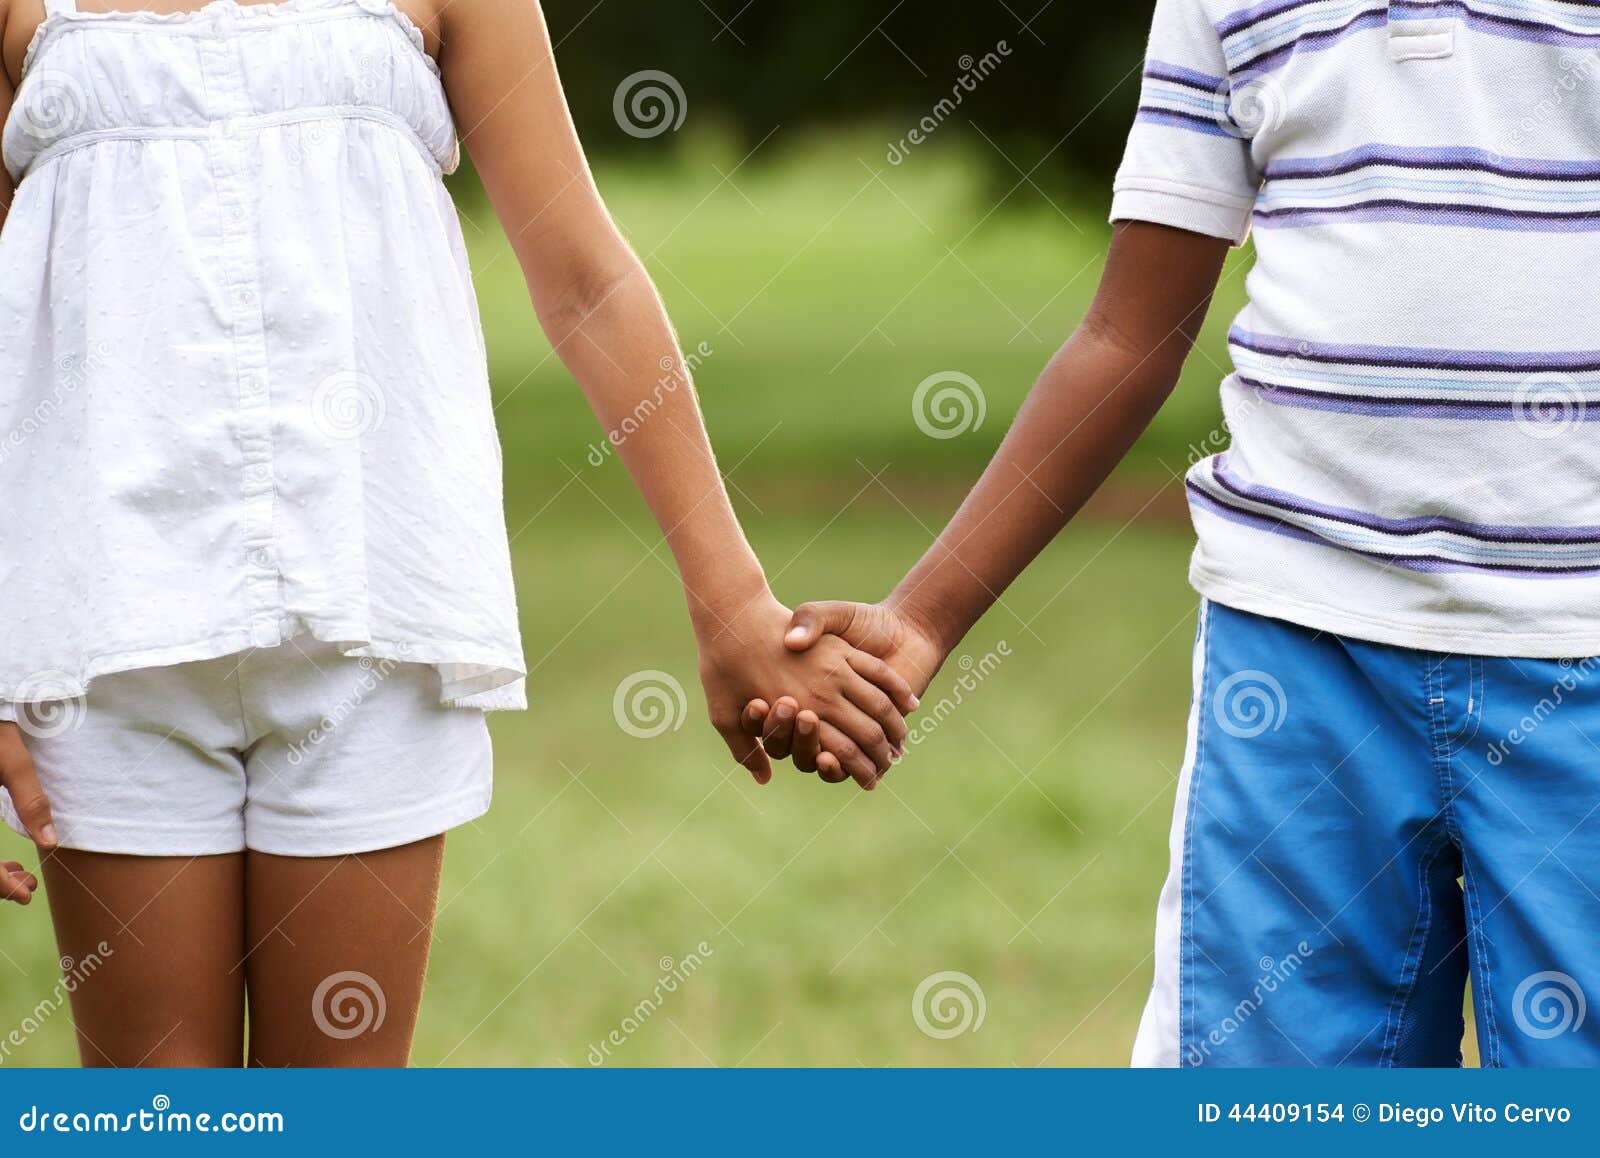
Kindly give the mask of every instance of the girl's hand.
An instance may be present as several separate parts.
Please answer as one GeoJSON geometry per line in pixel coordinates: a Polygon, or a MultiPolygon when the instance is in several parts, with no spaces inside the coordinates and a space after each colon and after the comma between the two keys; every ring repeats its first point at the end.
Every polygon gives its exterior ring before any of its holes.
{"type": "Polygon", "coordinates": [[[895,759],[906,734],[904,713],[914,710],[918,702],[907,681],[887,663],[832,636],[810,641],[801,649],[779,642],[791,623],[791,612],[768,593],[730,614],[697,616],[701,674],[712,722],[736,758],[763,785],[771,779],[771,765],[760,742],[744,731],[742,707],[757,697],[787,691],[794,702],[803,703],[828,731],[830,752],[841,773],[870,790],[895,759]]]}
{"type": "MultiPolygon", "coordinates": [[[[893,603],[867,604],[832,601],[803,604],[794,614],[785,635],[785,645],[794,652],[805,652],[832,636],[883,661],[920,697],[937,673],[949,652],[930,628],[893,603]]],[[[747,704],[741,723],[748,736],[762,738],[767,755],[776,759],[793,758],[798,770],[817,773],[826,781],[837,784],[847,778],[835,749],[838,738],[833,728],[787,696],[770,706],[759,698],[747,704]]]]}
{"type": "MultiPolygon", "coordinates": [[[[48,852],[57,846],[57,838],[52,822],[49,802],[39,785],[31,756],[24,745],[21,729],[15,723],[0,723],[0,787],[7,789],[18,814],[32,839],[41,850],[48,852]]],[[[9,900],[25,905],[29,903],[39,881],[17,861],[0,862],[0,900],[9,900]]]]}

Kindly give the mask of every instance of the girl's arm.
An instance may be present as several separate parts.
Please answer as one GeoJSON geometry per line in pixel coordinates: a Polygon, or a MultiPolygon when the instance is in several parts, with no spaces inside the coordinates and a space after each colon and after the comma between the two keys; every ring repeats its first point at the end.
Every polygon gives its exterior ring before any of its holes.
{"type": "Polygon", "coordinates": [[[542,12],[535,0],[451,0],[438,19],[443,77],[458,126],[521,264],[540,321],[607,432],[632,428],[617,450],[661,528],[678,563],[700,649],[702,675],[713,721],[733,752],[763,783],[771,774],[764,752],[739,730],[740,710],[749,698],[788,690],[848,735],[851,772],[866,785],[886,768],[906,729],[901,715],[914,701],[908,689],[886,666],[841,644],[827,656],[793,656],[779,641],[790,614],[776,601],[735,517],[707,437],[689,374],[664,308],[642,264],[618,232],[595,186],[565,102],[542,12]],[[659,388],[665,371],[675,388],[659,388]]]}
{"type": "MultiPolygon", "coordinates": [[[[882,604],[820,603],[799,607],[786,641],[802,651],[831,633],[890,662],[920,694],[973,625],[1090,498],[1141,435],[1174,388],[1207,311],[1229,248],[1227,241],[1137,221],[1117,227],[1098,294],[1084,322],[1048,365],[986,471],[936,542],[882,604]]],[[[763,732],[766,703],[749,704],[743,720],[748,735],[763,732]]],[[[771,752],[785,754],[789,729],[781,729],[771,752]]]]}
{"type": "MultiPolygon", "coordinates": [[[[14,92],[9,70],[10,50],[13,40],[9,24],[12,7],[10,0],[0,0],[0,56],[5,57],[0,63],[0,125],[4,124],[10,113],[14,92]]],[[[0,228],[3,228],[11,203],[14,190],[8,171],[0,164],[0,228]]]]}
{"type": "MultiPolygon", "coordinates": [[[[55,847],[56,841],[48,800],[40,788],[33,764],[17,724],[0,720],[0,786],[6,789],[30,834],[41,850],[47,851],[55,847]]],[[[38,886],[38,878],[17,861],[0,861],[0,899],[27,905],[38,886]]],[[[0,65],[0,125],[9,114],[13,91],[7,68],[0,65]]],[[[13,187],[8,174],[0,166],[0,225],[2,229],[11,203],[13,187]]],[[[6,34],[9,0],[0,0],[0,44],[8,45],[12,37],[6,34]]]]}

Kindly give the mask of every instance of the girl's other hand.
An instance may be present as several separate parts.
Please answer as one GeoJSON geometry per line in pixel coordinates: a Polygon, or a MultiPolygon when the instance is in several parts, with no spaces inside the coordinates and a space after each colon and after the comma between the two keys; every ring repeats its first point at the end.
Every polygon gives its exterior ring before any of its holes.
{"type": "MultiPolygon", "coordinates": [[[[24,744],[21,730],[15,723],[0,723],[0,786],[6,789],[27,831],[41,851],[47,852],[57,847],[57,837],[53,826],[49,802],[39,784],[32,759],[24,744]]],[[[0,899],[27,905],[38,886],[38,879],[17,861],[0,862],[0,899]]]]}

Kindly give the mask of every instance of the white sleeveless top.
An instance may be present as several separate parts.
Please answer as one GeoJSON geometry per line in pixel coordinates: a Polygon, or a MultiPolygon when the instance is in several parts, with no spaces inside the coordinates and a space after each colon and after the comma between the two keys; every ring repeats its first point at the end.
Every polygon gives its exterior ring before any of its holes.
{"type": "Polygon", "coordinates": [[[0,241],[0,706],[78,696],[97,674],[211,658],[309,633],[352,654],[435,664],[444,702],[483,708],[523,707],[522,660],[501,495],[501,465],[476,302],[456,211],[440,179],[457,164],[456,133],[437,71],[416,28],[387,0],[297,0],[262,6],[219,0],[192,14],[80,13],[66,0],[50,0],[3,135],[3,160],[18,186],[0,241]]]}

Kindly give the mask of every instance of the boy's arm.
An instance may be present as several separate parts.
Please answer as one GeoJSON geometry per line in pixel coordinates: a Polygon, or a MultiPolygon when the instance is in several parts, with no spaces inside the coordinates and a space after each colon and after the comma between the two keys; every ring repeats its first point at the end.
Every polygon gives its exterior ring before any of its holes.
{"type": "Polygon", "coordinates": [[[1227,241],[1153,224],[1130,222],[1117,227],[1098,294],[1084,322],[1048,365],[983,476],[943,533],[888,599],[889,605],[922,626],[945,654],[952,650],[1012,582],[1092,496],[1149,425],[1174,388],[1206,314],[1230,245],[1227,241]]]}
{"type": "MultiPolygon", "coordinates": [[[[920,695],[950,652],[1034,558],[1091,497],[1145,429],[1173,389],[1203,321],[1229,248],[1229,241],[1144,222],[1118,225],[1098,293],[1086,319],[1046,368],[986,471],[936,542],[882,604],[812,603],[798,608],[785,642],[802,651],[829,633],[889,661],[920,695]]],[[[754,735],[766,731],[764,703],[748,707],[744,727],[754,735]]],[[[788,721],[770,751],[785,755],[788,721]]],[[[830,768],[825,755],[817,770],[830,768]]]]}

